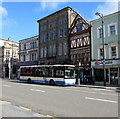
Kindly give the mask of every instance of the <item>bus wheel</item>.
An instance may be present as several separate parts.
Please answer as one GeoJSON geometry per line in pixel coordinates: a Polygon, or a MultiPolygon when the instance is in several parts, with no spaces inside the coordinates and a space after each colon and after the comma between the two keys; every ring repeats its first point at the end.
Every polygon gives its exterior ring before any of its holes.
{"type": "Polygon", "coordinates": [[[50,80],[50,85],[54,85],[55,83],[53,79],[50,80]]]}
{"type": "Polygon", "coordinates": [[[27,83],[31,83],[31,79],[29,78],[28,77],[27,83]]]}

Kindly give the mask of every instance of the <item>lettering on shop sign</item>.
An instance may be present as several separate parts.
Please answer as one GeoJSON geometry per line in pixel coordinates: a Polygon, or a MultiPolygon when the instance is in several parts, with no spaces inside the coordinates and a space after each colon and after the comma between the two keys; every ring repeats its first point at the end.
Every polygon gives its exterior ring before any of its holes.
{"type": "Polygon", "coordinates": [[[95,64],[96,65],[103,65],[103,63],[107,65],[108,64],[112,64],[112,61],[104,62],[100,62],[96,61],[95,64]]]}

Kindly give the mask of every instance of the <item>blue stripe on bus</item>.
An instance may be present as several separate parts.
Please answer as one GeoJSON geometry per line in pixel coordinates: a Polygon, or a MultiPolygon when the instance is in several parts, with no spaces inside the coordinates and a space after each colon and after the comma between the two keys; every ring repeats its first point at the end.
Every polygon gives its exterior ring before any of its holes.
{"type": "Polygon", "coordinates": [[[28,80],[26,79],[20,79],[18,80],[26,82],[28,80]]]}
{"type": "Polygon", "coordinates": [[[65,85],[75,85],[74,81],[73,83],[65,83],[65,85]]]}
{"type": "MultiPolygon", "coordinates": [[[[64,85],[74,85],[76,83],[72,82],[74,83],[67,83],[64,81],[55,81],[55,84],[64,85]]],[[[36,80],[31,80],[31,82],[40,83],[50,84],[49,83],[49,81],[36,80]]],[[[27,82],[27,79],[18,79],[21,81],[27,82]]]]}
{"type": "Polygon", "coordinates": [[[65,85],[65,81],[55,81],[55,84],[65,85]]]}

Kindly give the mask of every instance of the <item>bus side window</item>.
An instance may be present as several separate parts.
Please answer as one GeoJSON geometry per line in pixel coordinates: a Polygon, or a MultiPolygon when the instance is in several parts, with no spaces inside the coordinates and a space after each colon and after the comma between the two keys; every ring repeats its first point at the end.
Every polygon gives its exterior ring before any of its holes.
{"type": "Polygon", "coordinates": [[[35,68],[35,72],[33,73],[35,73],[34,75],[36,78],[37,74],[37,68],[35,68]]]}
{"type": "Polygon", "coordinates": [[[36,71],[36,76],[39,76],[39,68],[37,66],[36,71]]]}
{"type": "Polygon", "coordinates": [[[25,75],[26,71],[26,68],[22,68],[21,71],[21,76],[26,76],[26,73],[25,75]]]}
{"type": "Polygon", "coordinates": [[[43,77],[43,70],[42,66],[39,70],[39,76],[42,77],[43,77]]]}
{"type": "Polygon", "coordinates": [[[32,76],[36,76],[36,68],[32,68],[32,76]]]}
{"type": "Polygon", "coordinates": [[[63,77],[64,76],[64,72],[62,67],[54,67],[54,77],[63,77]]]}
{"type": "Polygon", "coordinates": [[[51,77],[52,77],[52,68],[49,67],[48,70],[48,76],[51,77]]]}
{"type": "Polygon", "coordinates": [[[23,68],[21,68],[21,70],[20,75],[23,76],[23,68]]]}

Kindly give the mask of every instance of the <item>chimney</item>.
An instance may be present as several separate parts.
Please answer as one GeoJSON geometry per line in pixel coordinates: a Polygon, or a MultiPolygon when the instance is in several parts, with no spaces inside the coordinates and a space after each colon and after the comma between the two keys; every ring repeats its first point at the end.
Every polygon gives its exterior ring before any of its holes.
{"type": "Polygon", "coordinates": [[[12,38],[8,37],[8,41],[11,41],[11,39],[12,38]]]}

